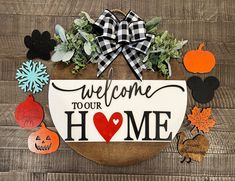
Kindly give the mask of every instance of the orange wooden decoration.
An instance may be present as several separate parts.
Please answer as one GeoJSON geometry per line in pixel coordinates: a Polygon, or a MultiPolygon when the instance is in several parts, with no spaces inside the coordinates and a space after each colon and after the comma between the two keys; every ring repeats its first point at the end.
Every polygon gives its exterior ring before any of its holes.
{"type": "Polygon", "coordinates": [[[28,138],[28,144],[29,150],[35,153],[42,154],[48,154],[54,152],[58,149],[59,145],[59,136],[54,132],[46,128],[45,124],[42,122],[39,130],[32,133],[28,138]]]}
{"type": "Polygon", "coordinates": [[[194,125],[199,131],[208,132],[209,132],[209,128],[213,127],[215,125],[216,121],[214,119],[210,118],[211,116],[211,108],[205,108],[201,110],[196,105],[192,110],[192,114],[187,115],[188,122],[189,120],[193,126],[194,125]]]}
{"type": "Polygon", "coordinates": [[[187,52],[184,57],[183,62],[185,67],[187,71],[194,73],[206,73],[210,72],[213,68],[215,66],[216,62],[214,55],[209,51],[205,51],[201,49],[206,45],[204,43],[200,43],[198,50],[192,50],[187,52]]]}

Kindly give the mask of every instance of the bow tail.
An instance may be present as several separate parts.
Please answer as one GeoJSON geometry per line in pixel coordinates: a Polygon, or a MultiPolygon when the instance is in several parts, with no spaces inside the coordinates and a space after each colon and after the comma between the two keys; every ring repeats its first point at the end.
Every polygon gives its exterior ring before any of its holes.
{"type": "Polygon", "coordinates": [[[154,39],[154,35],[148,34],[146,34],[146,39],[138,42],[134,42],[125,46],[122,51],[123,54],[125,58],[139,79],[142,80],[142,69],[144,69],[146,68],[143,62],[143,60],[141,54],[146,55],[148,50],[151,45],[151,43],[154,39]]]}
{"type": "Polygon", "coordinates": [[[139,52],[138,51],[134,49],[130,49],[130,48],[126,46],[126,47],[123,48],[122,52],[126,60],[135,73],[137,77],[141,80],[142,80],[142,69],[145,67],[139,55],[139,52]]]}
{"type": "Polygon", "coordinates": [[[104,55],[105,54],[100,54],[98,60],[98,64],[97,77],[99,77],[106,69],[113,61],[118,55],[121,51],[122,48],[121,47],[112,52],[108,54],[104,55]]]}

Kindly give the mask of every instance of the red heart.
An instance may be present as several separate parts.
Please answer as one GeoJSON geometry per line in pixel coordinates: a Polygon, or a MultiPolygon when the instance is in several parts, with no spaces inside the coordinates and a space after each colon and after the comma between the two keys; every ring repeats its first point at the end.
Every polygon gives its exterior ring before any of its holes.
{"type": "Polygon", "coordinates": [[[111,117],[108,122],[106,117],[103,113],[99,112],[94,115],[93,120],[96,128],[100,134],[106,141],[108,143],[109,143],[111,139],[117,131],[118,131],[122,124],[123,119],[121,114],[118,112],[113,113],[111,117]]]}

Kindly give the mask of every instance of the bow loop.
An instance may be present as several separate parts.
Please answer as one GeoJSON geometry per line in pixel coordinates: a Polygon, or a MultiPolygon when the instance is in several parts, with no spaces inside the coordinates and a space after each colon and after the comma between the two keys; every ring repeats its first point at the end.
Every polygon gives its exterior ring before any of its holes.
{"type": "Polygon", "coordinates": [[[108,10],[105,10],[95,23],[98,26],[103,29],[102,35],[96,38],[98,44],[102,53],[99,55],[98,62],[98,69],[97,76],[99,76],[112,62],[118,55],[121,51],[124,56],[126,60],[133,70],[138,77],[142,80],[142,70],[144,67],[140,54],[146,54],[148,49],[150,46],[154,36],[146,33],[145,24],[143,20],[137,15],[132,11],[127,14],[123,21],[119,22],[117,18],[108,10]]]}
{"type": "Polygon", "coordinates": [[[116,39],[116,31],[118,26],[118,22],[117,22],[113,19],[110,17],[106,17],[104,20],[103,32],[102,36],[110,38],[114,40],[116,39]]]}
{"type": "Polygon", "coordinates": [[[137,21],[141,21],[142,20],[137,14],[132,11],[129,11],[125,18],[126,21],[130,23],[133,22],[137,21]]]}
{"type": "Polygon", "coordinates": [[[134,21],[136,22],[132,22],[129,26],[132,37],[131,35],[131,41],[134,42],[144,40],[146,39],[146,31],[144,23],[144,21],[134,21]]]}
{"type": "Polygon", "coordinates": [[[117,35],[117,42],[120,43],[124,43],[122,42],[129,43],[130,41],[130,36],[129,27],[129,23],[126,21],[121,21],[118,26],[117,35]]]}
{"type": "Polygon", "coordinates": [[[154,35],[148,34],[146,34],[146,38],[143,41],[133,42],[127,45],[127,47],[131,49],[135,49],[137,51],[142,53],[143,54],[147,54],[147,52],[151,44],[151,42],[154,38],[154,35]]]}
{"type": "Polygon", "coordinates": [[[94,24],[99,27],[103,29],[104,27],[105,22],[106,18],[111,18],[117,22],[118,22],[118,20],[110,11],[106,9],[105,11],[104,9],[104,11],[99,17],[94,24]]]}

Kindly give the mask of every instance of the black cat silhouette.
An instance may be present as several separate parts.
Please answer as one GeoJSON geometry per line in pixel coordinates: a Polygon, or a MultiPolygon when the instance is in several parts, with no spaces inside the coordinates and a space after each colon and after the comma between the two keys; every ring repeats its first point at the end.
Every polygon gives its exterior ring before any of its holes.
{"type": "Polygon", "coordinates": [[[214,92],[219,86],[219,80],[215,77],[214,76],[210,76],[204,79],[204,82],[200,77],[196,76],[191,76],[187,81],[187,86],[191,89],[192,95],[195,101],[199,102],[200,103],[206,103],[212,100],[214,96],[214,92]]]}

